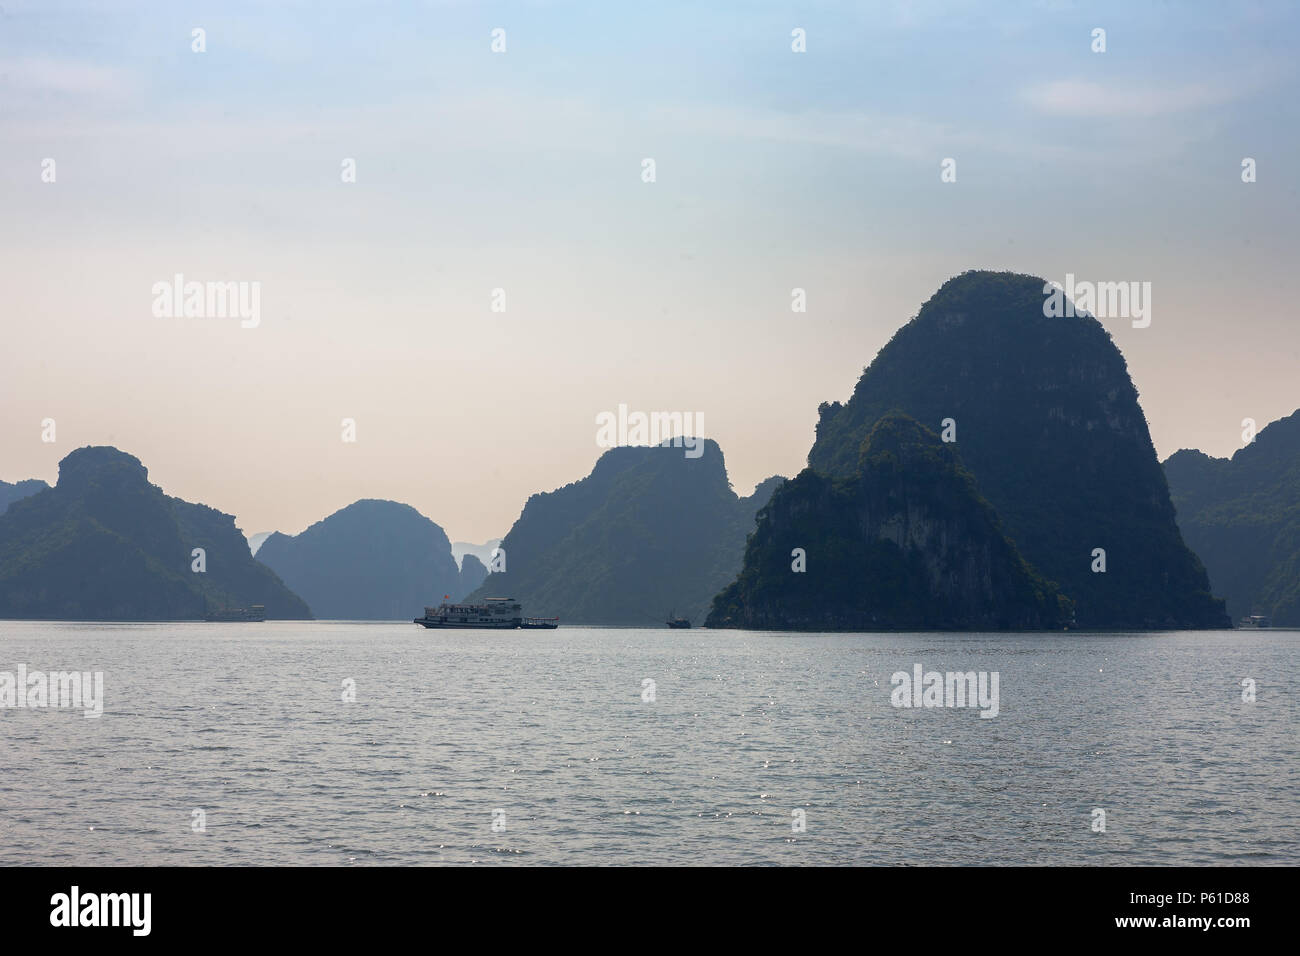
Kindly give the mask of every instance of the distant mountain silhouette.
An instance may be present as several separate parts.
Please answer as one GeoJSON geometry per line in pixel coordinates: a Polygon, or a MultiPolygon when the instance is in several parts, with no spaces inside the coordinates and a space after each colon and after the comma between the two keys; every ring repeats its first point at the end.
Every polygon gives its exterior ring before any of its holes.
{"type": "Polygon", "coordinates": [[[465,596],[471,593],[485,581],[489,573],[487,568],[473,552],[466,552],[461,559],[459,588],[457,598],[465,596]]]}
{"type": "Polygon", "coordinates": [[[309,602],[318,619],[410,620],[422,613],[424,605],[441,603],[444,596],[462,597],[461,572],[452,556],[449,539],[440,527],[407,504],[367,498],[351,504],[292,537],[278,532],[269,535],[258,551],[258,560],[270,567],[309,602]]]}
{"type": "Polygon", "coordinates": [[[1268,614],[1278,626],[1300,626],[1300,410],[1261,429],[1252,443],[1237,451],[1230,459],[1211,458],[1197,450],[1179,450],[1163,464],[1183,536],[1206,565],[1213,589],[1226,598],[1228,611],[1235,620],[1254,613],[1268,614]]]}
{"type": "Polygon", "coordinates": [[[248,540],[251,553],[256,556],[261,546],[265,541],[273,532],[261,532],[248,536],[248,540]]]}
{"type": "Polygon", "coordinates": [[[823,403],[808,466],[823,476],[854,478],[862,443],[881,416],[898,409],[938,432],[952,418],[958,452],[1022,556],[1077,603],[1078,626],[1106,628],[1220,627],[1229,623],[1221,601],[1211,596],[1204,566],[1181,539],[1164,476],[1124,360],[1105,328],[1092,316],[1065,318],[1044,316],[1044,279],[1010,273],[968,272],[946,282],[893,337],[864,372],[847,404],[823,403]],[[1095,573],[1093,551],[1105,549],[1106,573],[1095,573]]]}
{"type": "Polygon", "coordinates": [[[58,485],[13,503],[0,518],[0,618],[99,620],[197,620],[209,609],[263,604],[269,618],[310,618],[309,608],[268,568],[254,561],[233,517],[206,506],[167,496],[148,480],[148,471],[137,458],[108,446],[78,448],[60,462],[58,485]],[[193,570],[193,549],[204,549],[205,572],[193,570]]]}
{"type": "Polygon", "coordinates": [[[876,422],[862,446],[857,474],[850,478],[827,477],[808,469],[776,490],[748,543],[741,577],[718,595],[706,623],[711,627],[776,628],[805,630],[1040,629],[1059,628],[1070,620],[1070,607],[1053,586],[1028,567],[1001,532],[994,509],[980,497],[955,448],[908,416],[891,412],[876,422]]]}
{"type": "Polygon", "coordinates": [[[493,538],[482,544],[459,541],[452,543],[452,555],[460,563],[466,554],[473,554],[480,562],[486,566],[490,563],[492,551],[500,545],[502,538],[493,538]]]}
{"type": "Polygon", "coordinates": [[[748,498],[739,498],[729,486],[721,448],[713,440],[705,440],[700,458],[687,458],[682,447],[615,447],[601,455],[589,476],[552,492],[532,495],[502,543],[507,571],[492,574],[472,597],[514,597],[522,601],[526,615],[559,617],[566,623],[663,626],[671,610],[699,625],[713,595],[736,574],[755,513],[782,478],[768,479],[748,498]]]}
{"type": "Polygon", "coordinates": [[[0,514],[4,513],[12,502],[28,497],[49,487],[44,481],[37,479],[28,479],[13,483],[0,481],[0,514]]]}

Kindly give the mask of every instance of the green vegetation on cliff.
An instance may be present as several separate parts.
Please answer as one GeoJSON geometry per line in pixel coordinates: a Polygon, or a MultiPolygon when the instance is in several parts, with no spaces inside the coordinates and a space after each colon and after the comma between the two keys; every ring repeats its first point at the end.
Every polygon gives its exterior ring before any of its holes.
{"type": "Polygon", "coordinates": [[[671,610],[698,624],[717,591],[735,576],[755,514],[781,479],[767,479],[747,498],[739,498],[730,487],[721,450],[715,441],[705,440],[700,458],[688,458],[680,446],[618,447],[603,453],[588,477],[552,492],[532,496],[501,545],[506,559],[505,573],[492,573],[472,597],[506,596],[520,599],[527,615],[560,617],[563,622],[662,626],[671,610]]]}
{"type": "Polygon", "coordinates": [[[854,476],[830,477],[808,469],[778,489],[760,515],[756,532],[749,538],[741,576],[717,596],[707,622],[710,627],[779,628],[804,630],[1051,629],[1068,623],[1071,608],[1055,587],[1029,568],[1000,530],[997,515],[981,497],[954,449],[910,417],[895,412],[878,420],[861,446],[854,476]]]}
{"type": "Polygon", "coordinates": [[[211,609],[262,604],[270,618],[310,618],[309,608],[269,569],[252,559],[246,540],[230,515],[168,496],[148,481],[148,472],[139,460],[112,447],[79,448],[61,460],[58,485],[12,503],[0,518],[0,618],[99,620],[195,620],[211,609]],[[205,572],[193,571],[193,549],[203,548],[205,572]]]}
{"type": "Polygon", "coordinates": [[[0,514],[3,514],[11,503],[33,495],[40,491],[45,490],[48,486],[45,482],[38,479],[28,479],[13,483],[0,481],[0,514]]]}
{"type": "Polygon", "coordinates": [[[1250,614],[1267,614],[1277,626],[1300,626],[1300,410],[1261,429],[1252,442],[1227,459],[1211,458],[1196,450],[1179,450],[1164,465],[1182,534],[1206,565],[1214,592],[1226,598],[1228,611],[1235,620],[1250,614]]]}
{"type": "Polygon", "coordinates": [[[950,418],[961,458],[1025,559],[1075,601],[1080,628],[1220,627],[1228,624],[1222,601],[1211,596],[1205,568],[1180,537],[1168,489],[1123,357],[1102,325],[1089,315],[1067,318],[1044,316],[1044,279],[1008,273],[968,272],[945,283],[910,322],[900,329],[866,369],[847,404],[823,404],[808,466],[821,475],[850,478],[856,474],[859,448],[877,421],[891,410],[900,410],[938,432],[950,418]],[[1093,551],[1105,550],[1106,572],[1093,572],[1093,551]]]}

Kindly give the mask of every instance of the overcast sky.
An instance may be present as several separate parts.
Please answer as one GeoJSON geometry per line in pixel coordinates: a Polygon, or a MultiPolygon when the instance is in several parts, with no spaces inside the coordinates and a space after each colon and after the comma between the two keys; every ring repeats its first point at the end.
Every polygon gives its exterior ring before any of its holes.
{"type": "Polygon", "coordinates": [[[804,466],[819,402],[847,398],[864,365],[946,278],[970,268],[1010,269],[1056,279],[1152,282],[1151,327],[1106,321],[1129,364],[1161,459],[1183,446],[1229,456],[1241,443],[1241,419],[1274,420],[1300,407],[1300,319],[1288,286],[1300,262],[1298,19],[1294,3],[1087,3],[130,3],[0,0],[0,479],[56,478],[58,460],[81,444],[112,444],[139,457],[166,492],[234,513],[245,532],[299,530],[361,496],[411,503],[458,539],[483,540],[506,532],[528,496],[584,477],[598,456],[595,415],[618,408],[694,412],[723,449],[737,491],[804,466]],[[156,317],[153,286],[180,273],[188,280],[260,282],[260,319],[156,317]],[[791,312],[792,288],[806,289],[807,313],[791,312]],[[1242,158],[1256,160],[1257,183],[1242,183],[1242,158]],[[956,159],[957,182],[940,182],[943,159],[956,159]],[[356,420],[356,442],[342,441],[342,418],[356,420]],[[793,29],[806,31],[806,53],[791,51],[793,29]],[[1106,29],[1106,53],[1092,52],[1096,27],[1106,29]],[[41,441],[45,418],[56,420],[56,442],[41,441]],[[194,28],[205,30],[206,53],[192,52],[194,28]],[[505,289],[505,312],[492,312],[493,289],[505,289]],[[505,30],[505,53],[491,51],[495,28],[505,30]],[[343,182],[344,160],[355,160],[356,182],[343,182]],[[644,159],[655,160],[655,182],[643,182],[644,159]]]}

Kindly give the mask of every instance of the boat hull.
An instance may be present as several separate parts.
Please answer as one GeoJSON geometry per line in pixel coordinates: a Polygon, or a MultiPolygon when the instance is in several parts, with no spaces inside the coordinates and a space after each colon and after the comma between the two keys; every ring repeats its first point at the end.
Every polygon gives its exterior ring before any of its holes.
{"type": "Polygon", "coordinates": [[[431,629],[515,629],[521,626],[516,622],[512,621],[500,622],[466,622],[421,618],[412,622],[431,629]]]}

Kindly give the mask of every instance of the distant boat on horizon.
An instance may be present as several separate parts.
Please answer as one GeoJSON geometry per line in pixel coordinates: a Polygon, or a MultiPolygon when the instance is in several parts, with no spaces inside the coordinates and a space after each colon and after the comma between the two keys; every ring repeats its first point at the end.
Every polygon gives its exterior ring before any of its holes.
{"type": "Polygon", "coordinates": [[[669,614],[667,622],[667,627],[671,629],[691,629],[691,623],[687,618],[675,616],[675,610],[669,614]]]}
{"type": "Polygon", "coordinates": [[[1256,614],[1243,617],[1238,624],[1238,628],[1251,629],[1271,628],[1271,618],[1267,615],[1262,615],[1256,614]]]}
{"type": "Polygon", "coordinates": [[[266,620],[265,606],[261,605],[253,605],[248,607],[214,609],[205,613],[204,620],[211,622],[261,622],[266,620]]]}

